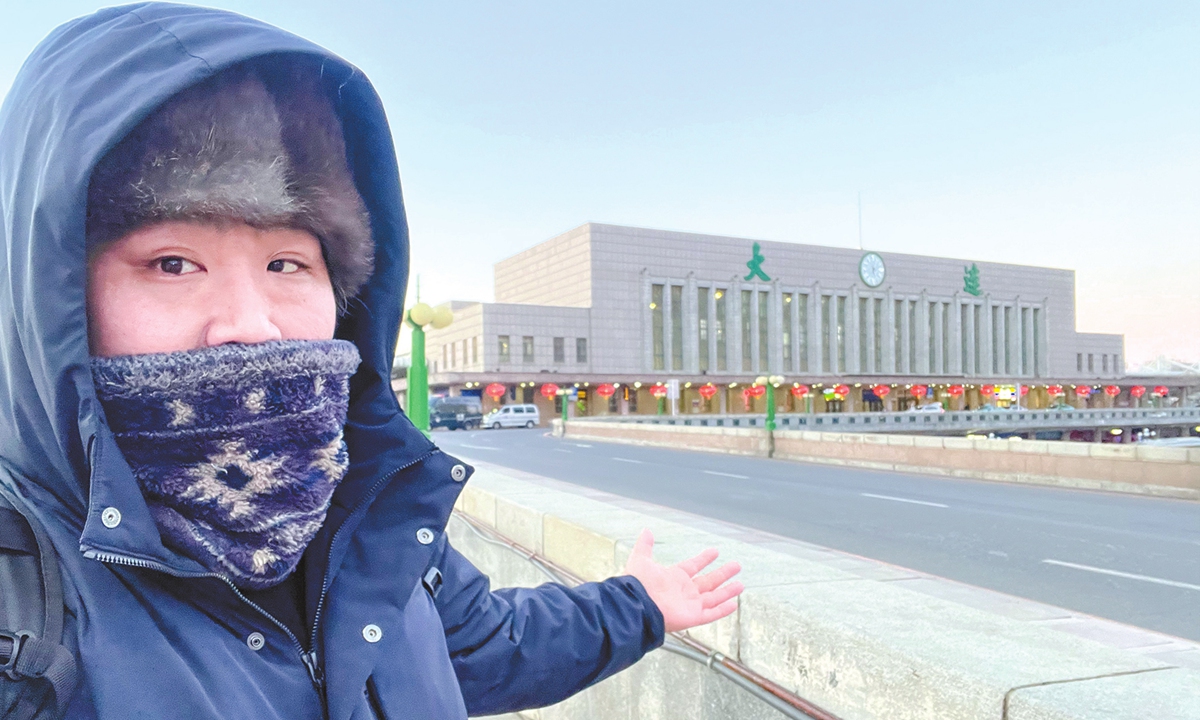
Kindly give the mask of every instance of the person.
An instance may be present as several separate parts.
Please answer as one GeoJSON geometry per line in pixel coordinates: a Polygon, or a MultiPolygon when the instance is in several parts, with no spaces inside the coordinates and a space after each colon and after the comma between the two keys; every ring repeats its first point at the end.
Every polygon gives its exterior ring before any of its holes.
{"type": "Polygon", "coordinates": [[[460,718],[552,704],[634,663],[671,632],[723,617],[736,607],[735,562],[703,574],[715,550],[670,568],[653,562],[651,535],[642,533],[623,576],[581,586],[491,590],[488,579],[446,541],[446,521],[472,468],[441,451],[405,418],[389,385],[407,272],[408,236],[392,139],[380,100],[360,70],[310,42],[249,18],[211,9],[149,3],[102,10],[57,28],[28,58],[0,109],[0,490],[21,500],[52,540],[63,579],[64,641],[77,662],[80,680],[62,708],[67,718],[460,718]]]}

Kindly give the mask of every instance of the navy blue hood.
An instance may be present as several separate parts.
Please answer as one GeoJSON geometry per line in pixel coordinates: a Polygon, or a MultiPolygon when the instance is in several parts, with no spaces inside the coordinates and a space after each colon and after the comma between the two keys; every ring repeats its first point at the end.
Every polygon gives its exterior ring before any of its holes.
{"type": "Polygon", "coordinates": [[[429,452],[433,447],[407,423],[390,388],[390,372],[407,276],[408,236],[394,149],[381,101],[362,72],[319,46],[261,22],[223,11],[160,3],[147,3],[104,10],[59,27],[27,58],[0,110],[0,395],[0,459],[24,487],[14,488],[58,522],[78,529],[82,548],[117,552],[192,572],[197,567],[164,548],[134,479],[115,444],[95,395],[88,363],[85,224],[87,191],[92,169],[105,153],[167,98],[233,64],[273,54],[296,53],[316,57],[342,120],[351,173],[368,210],[375,244],[375,272],[339,324],[337,336],[355,342],[364,361],[351,383],[351,404],[346,433],[352,464],[335,497],[326,526],[337,527],[373,478],[429,452]],[[110,505],[123,509],[121,528],[99,532],[100,512],[110,505]]]}

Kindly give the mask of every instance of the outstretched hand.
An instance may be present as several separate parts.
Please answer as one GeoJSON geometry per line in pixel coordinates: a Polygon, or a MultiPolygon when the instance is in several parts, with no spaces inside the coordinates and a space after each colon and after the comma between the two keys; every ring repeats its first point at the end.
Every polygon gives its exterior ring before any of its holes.
{"type": "Polygon", "coordinates": [[[709,548],[692,558],[669,567],[656,563],[652,557],[654,539],[652,533],[647,529],[642,531],[626,564],[625,572],[639,580],[664,617],[666,632],[675,632],[711,622],[731,614],[737,607],[736,597],[745,589],[740,582],[727,582],[740,571],[740,565],[732,561],[703,575],[698,574],[718,557],[716,548],[709,548]]]}

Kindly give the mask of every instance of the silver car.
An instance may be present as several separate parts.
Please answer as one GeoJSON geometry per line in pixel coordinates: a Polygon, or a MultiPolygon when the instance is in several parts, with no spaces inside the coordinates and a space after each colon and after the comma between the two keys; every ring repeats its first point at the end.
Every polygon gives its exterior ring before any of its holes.
{"type": "Polygon", "coordinates": [[[531,428],[540,424],[540,416],[538,408],[532,404],[520,404],[516,405],[507,405],[492,411],[485,416],[482,423],[486,427],[497,429],[508,427],[522,427],[531,428]]]}

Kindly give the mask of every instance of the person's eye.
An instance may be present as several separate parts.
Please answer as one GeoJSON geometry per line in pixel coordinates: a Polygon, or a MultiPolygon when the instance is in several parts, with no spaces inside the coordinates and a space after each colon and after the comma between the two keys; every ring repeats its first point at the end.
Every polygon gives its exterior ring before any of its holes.
{"type": "Polygon", "coordinates": [[[177,256],[170,256],[161,258],[155,261],[158,269],[165,273],[173,275],[181,275],[188,274],[199,271],[199,266],[193,262],[177,256]]]}
{"type": "Polygon", "coordinates": [[[277,259],[270,262],[267,267],[268,272],[272,272],[288,274],[295,273],[304,268],[304,266],[296,261],[283,259],[277,259]]]}

